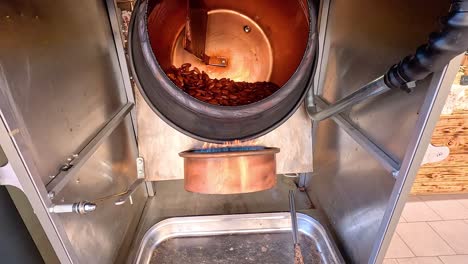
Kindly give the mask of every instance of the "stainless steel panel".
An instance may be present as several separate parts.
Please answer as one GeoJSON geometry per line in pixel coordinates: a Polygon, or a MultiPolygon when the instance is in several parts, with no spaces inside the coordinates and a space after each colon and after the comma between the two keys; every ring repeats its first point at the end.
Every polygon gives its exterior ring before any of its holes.
{"type": "MultiPolygon", "coordinates": [[[[323,60],[318,70],[319,76],[317,92],[330,102],[334,102],[381,75],[393,64],[403,57],[414,52],[417,46],[426,41],[428,34],[437,27],[437,18],[448,11],[449,1],[382,1],[360,0],[356,1],[330,0],[328,12],[321,12],[327,22],[323,36],[323,60]]],[[[330,220],[346,259],[351,263],[374,263],[381,246],[380,240],[385,235],[383,231],[387,229],[387,220],[393,215],[388,212],[393,200],[392,192],[397,192],[394,178],[364,149],[332,121],[329,120],[314,124],[314,174],[308,184],[308,193],[319,207],[323,209],[330,220]]],[[[396,91],[385,94],[354,107],[348,114],[351,120],[367,136],[395,160],[402,160],[405,165],[411,157],[406,154],[414,150],[414,147],[426,147],[420,145],[414,146],[410,144],[413,134],[426,127],[417,126],[417,121],[429,114],[430,108],[421,108],[426,97],[435,97],[435,94],[428,93],[429,88],[437,86],[437,80],[442,76],[437,74],[420,83],[412,94],[396,91]]],[[[398,182],[407,180],[405,177],[398,182]]],[[[393,214],[394,218],[400,217],[393,214]]]]}
{"type": "Polygon", "coordinates": [[[62,190],[62,189],[68,182],[80,169],[95,152],[97,149],[119,125],[124,121],[126,117],[134,106],[132,103],[128,103],[122,107],[116,115],[112,117],[112,118],[80,152],[73,156],[73,159],[65,164],[63,168],[68,168],[66,169],[61,169],[60,171],[47,186],[48,193],[54,195],[62,190]]]}
{"type": "MultiPolygon", "coordinates": [[[[394,64],[406,56],[414,53],[417,47],[427,41],[430,32],[439,28],[438,19],[448,13],[450,0],[439,1],[435,0],[427,1],[422,0],[410,1],[383,1],[361,0],[355,1],[331,0],[323,53],[327,58],[320,70],[320,78],[319,93],[329,102],[334,102],[353,92],[371,81],[382,75],[394,64]]],[[[412,94],[396,91],[382,95],[377,98],[358,105],[350,111],[350,118],[358,127],[366,131],[367,136],[379,145],[397,160],[403,160],[409,140],[408,134],[404,131],[413,131],[418,115],[418,111],[424,99],[430,82],[430,78],[419,83],[412,94]],[[387,120],[396,125],[385,125],[381,120],[387,120]]]]}
{"type": "Polygon", "coordinates": [[[79,2],[61,1],[46,1],[12,1],[0,3],[0,31],[9,37],[0,39],[0,114],[2,121],[0,128],[0,142],[27,197],[61,263],[115,263],[125,259],[145,201],[145,190],[143,185],[132,195],[133,204],[127,203],[123,206],[114,206],[116,197],[100,198],[125,191],[136,178],[135,158],[137,157],[136,140],[130,117],[126,119],[64,188],[52,202],[48,197],[45,185],[69,156],[80,151],[127,101],[127,97],[122,74],[128,74],[120,62],[112,32],[117,30],[118,24],[108,20],[117,19],[115,15],[109,16],[106,8],[114,8],[114,1],[97,1],[88,0],[79,2]],[[58,215],[50,213],[47,209],[52,205],[81,200],[98,200],[98,209],[90,215],[58,215]]]}
{"type": "Polygon", "coordinates": [[[417,122],[415,131],[412,133],[409,145],[395,185],[392,192],[384,217],[379,229],[378,239],[374,245],[374,247],[371,261],[375,261],[375,263],[380,263],[383,259],[392,238],[401,214],[422,161],[425,155],[432,136],[433,131],[439,119],[451,86],[459,69],[460,63],[464,55],[462,54],[456,58],[449,64],[445,70],[439,73],[435,73],[430,86],[425,100],[421,108],[421,115],[417,122]]]}
{"type": "MultiPolygon", "coordinates": [[[[392,174],[393,177],[396,177],[399,171],[400,167],[399,161],[394,160],[385,152],[378,146],[368,138],[368,137],[361,133],[359,129],[357,129],[349,119],[349,118],[341,113],[337,113],[331,117],[331,119],[363,148],[370,154],[378,161],[379,161],[383,168],[392,174]]],[[[320,98],[315,96],[315,102],[318,107],[323,109],[329,105],[320,98]]]]}
{"type": "MultiPolygon", "coordinates": [[[[148,264],[153,263],[270,263],[292,263],[294,258],[294,248],[291,241],[291,219],[289,213],[266,213],[262,214],[253,214],[206,216],[184,217],[167,219],[153,226],[145,235],[141,243],[134,263],[148,264]],[[165,243],[173,246],[171,247],[164,246],[165,243]],[[153,251],[160,254],[153,256],[153,251]]],[[[302,214],[297,214],[300,243],[305,263],[337,264],[344,263],[334,244],[321,224],[315,218],[302,214]]]]}
{"type": "Polygon", "coordinates": [[[0,38],[0,106],[13,108],[20,121],[12,130],[24,133],[26,144],[43,182],[46,183],[52,180],[48,177],[55,174],[68,157],[80,150],[116,112],[126,100],[121,74],[109,20],[104,1],[80,1],[79,4],[66,1],[43,0],[39,1],[1,1],[0,6],[0,31],[4,37],[0,38]]]}
{"type": "MultiPolygon", "coordinates": [[[[183,162],[177,154],[181,152],[193,148],[200,148],[205,143],[189,137],[172,128],[154,113],[146,102],[137,91],[137,103],[138,137],[140,154],[144,157],[147,162],[147,179],[153,181],[183,179],[184,175],[183,170],[183,162]]],[[[255,140],[256,144],[271,147],[278,147],[281,151],[277,155],[277,173],[304,173],[312,171],[312,155],[311,148],[312,144],[311,127],[311,122],[306,113],[305,109],[302,105],[285,123],[273,131],[255,140]]]]}
{"type": "Polygon", "coordinates": [[[125,122],[118,127],[74,177],[54,199],[55,203],[70,203],[83,200],[91,201],[97,204],[97,209],[93,212],[83,216],[78,216],[74,214],[61,214],[60,218],[77,256],[81,263],[114,263],[121,250],[128,250],[121,247],[128,232],[131,238],[136,226],[131,227],[133,218],[139,220],[145,201],[145,192],[143,184],[132,196],[133,204],[129,202],[119,206],[113,205],[117,198],[113,196],[124,191],[137,179],[136,164],[137,149],[135,143],[127,139],[134,134],[130,124],[130,115],[125,122]]]}
{"type": "Polygon", "coordinates": [[[389,198],[395,179],[364,149],[357,144],[345,131],[340,129],[331,119],[320,123],[316,133],[316,151],[314,157],[315,170],[308,188],[309,193],[320,207],[325,211],[337,236],[339,246],[344,250],[343,256],[351,263],[368,263],[389,198]]]}

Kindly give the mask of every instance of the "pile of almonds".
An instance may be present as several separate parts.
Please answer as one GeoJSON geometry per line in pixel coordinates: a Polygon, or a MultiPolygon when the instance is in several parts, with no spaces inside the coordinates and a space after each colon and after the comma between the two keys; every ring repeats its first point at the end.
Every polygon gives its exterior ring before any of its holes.
{"type": "Polygon", "coordinates": [[[261,100],[269,96],[278,90],[280,87],[274,83],[268,82],[258,82],[254,83],[242,82],[236,82],[227,78],[217,79],[211,79],[205,72],[201,72],[195,66],[193,70],[190,70],[191,64],[185,63],[179,68],[172,66],[166,72],[167,75],[172,82],[185,92],[194,97],[209,104],[225,106],[236,106],[250,104],[261,100]]]}

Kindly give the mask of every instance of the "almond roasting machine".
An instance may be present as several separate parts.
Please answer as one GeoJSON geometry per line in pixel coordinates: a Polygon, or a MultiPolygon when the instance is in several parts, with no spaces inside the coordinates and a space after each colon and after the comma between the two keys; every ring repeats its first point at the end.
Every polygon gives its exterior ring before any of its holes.
{"type": "Polygon", "coordinates": [[[382,262],[460,62],[460,56],[468,47],[468,1],[274,0],[150,0],[124,1],[102,0],[62,1],[13,0],[0,2],[0,251],[6,263],[295,263],[295,245],[302,253],[302,263],[378,263],[382,262]]]}

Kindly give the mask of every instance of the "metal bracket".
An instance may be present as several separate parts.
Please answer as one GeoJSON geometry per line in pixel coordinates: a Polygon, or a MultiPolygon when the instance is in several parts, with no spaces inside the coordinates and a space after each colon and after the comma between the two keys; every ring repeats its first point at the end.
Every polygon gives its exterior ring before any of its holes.
{"type": "Polygon", "coordinates": [[[121,205],[125,204],[127,200],[129,200],[131,205],[132,203],[133,205],[132,194],[135,192],[142,182],[144,182],[145,176],[144,163],[144,159],[140,157],[136,159],[137,169],[137,179],[128,189],[128,190],[117,199],[114,204],[117,205],[121,205]]]}
{"type": "Polygon", "coordinates": [[[87,161],[94,153],[98,148],[107,138],[118,126],[125,118],[130,112],[134,105],[133,103],[126,103],[120,110],[98,133],[78,154],[74,154],[72,157],[68,158],[66,163],[60,167],[59,172],[54,176],[50,176],[54,179],[46,186],[46,188],[49,194],[49,197],[53,197],[63,189],[68,182],[79,170],[87,161]]]}
{"type": "Polygon", "coordinates": [[[137,178],[140,179],[144,179],[145,177],[145,172],[144,159],[142,157],[138,157],[136,160],[137,172],[137,178]]]}
{"type": "MultiPolygon", "coordinates": [[[[341,113],[334,114],[330,118],[363,148],[379,161],[382,166],[396,178],[398,175],[400,167],[400,162],[396,161],[391,157],[376,144],[372,141],[360,131],[360,129],[356,128],[348,118],[341,113]]],[[[324,109],[328,107],[328,104],[319,97],[315,97],[314,101],[315,100],[317,107],[324,109]]]]}

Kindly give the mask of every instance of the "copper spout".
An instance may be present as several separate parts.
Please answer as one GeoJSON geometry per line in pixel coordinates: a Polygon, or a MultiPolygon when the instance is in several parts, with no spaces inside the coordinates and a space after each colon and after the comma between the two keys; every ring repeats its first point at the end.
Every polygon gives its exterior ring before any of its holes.
{"type": "Polygon", "coordinates": [[[261,150],[212,153],[197,153],[193,151],[188,151],[178,154],[184,158],[184,167],[185,187],[186,191],[209,194],[225,194],[246,193],[260,191],[270,189],[276,185],[276,165],[275,154],[281,151],[277,148],[266,148],[261,150]]]}

